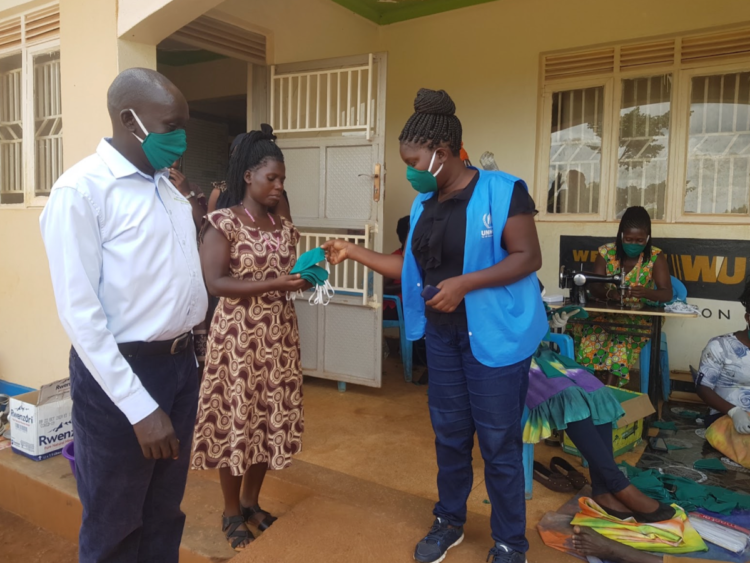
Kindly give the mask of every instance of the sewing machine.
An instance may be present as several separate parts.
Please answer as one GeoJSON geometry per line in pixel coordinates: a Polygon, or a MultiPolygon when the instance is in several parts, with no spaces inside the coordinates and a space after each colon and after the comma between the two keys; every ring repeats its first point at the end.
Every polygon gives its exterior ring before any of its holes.
{"type": "Polygon", "coordinates": [[[593,283],[597,283],[612,284],[617,286],[620,296],[620,305],[624,307],[625,303],[624,301],[626,292],[628,288],[623,276],[619,274],[610,276],[600,275],[583,271],[570,271],[564,266],[560,267],[559,282],[560,289],[570,289],[570,301],[572,305],[586,306],[588,302],[587,285],[593,283]]]}

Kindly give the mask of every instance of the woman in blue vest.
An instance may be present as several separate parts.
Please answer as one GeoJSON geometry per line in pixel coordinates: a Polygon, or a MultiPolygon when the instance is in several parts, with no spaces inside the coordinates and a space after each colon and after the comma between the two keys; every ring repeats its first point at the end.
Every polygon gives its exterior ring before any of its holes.
{"type": "Polygon", "coordinates": [[[535,273],[541,266],[541,253],[534,221],[534,204],[523,181],[506,173],[482,171],[464,165],[460,157],[462,130],[453,102],[446,92],[421,89],[415,99],[415,112],[408,120],[400,136],[400,156],[407,166],[407,179],[418,193],[411,210],[411,227],[403,256],[385,255],[339,240],[324,244],[329,261],[334,265],[348,258],[363,264],[386,277],[401,278],[407,337],[416,341],[426,333],[429,385],[429,408],[436,439],[439,500],[434,509],[435,521],[428,534],[416,546],[414,558],[422,563],[442,561],[448,549],[462,542],[467,511],[466,502],[472,488],[472,449],[476,432],[484,461],[486,485],[492,506],[491,526],[494,543],[488,560],[494,563],[524,563],[527,550],[521,424],[531,356],[549,329],[535,273]]]}

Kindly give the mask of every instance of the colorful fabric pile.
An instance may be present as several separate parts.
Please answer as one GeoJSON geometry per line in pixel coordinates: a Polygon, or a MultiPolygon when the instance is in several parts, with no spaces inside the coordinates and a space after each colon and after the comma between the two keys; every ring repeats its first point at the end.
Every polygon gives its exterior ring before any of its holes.
{"type": "Polygon", "coordinates": [[[573,518],[571,525],[576,525],[589,527],[603,536],[642,551],[666,553],[688,553],[708,550],[706,545],[690,523],[684,510],[675,505],[676,513],[675,517],[667,521],[655,523],[638,523],[632,518],[621,520],[609,515],[591,498],[581,497],[579,501],[580,512],[573,518]]]}

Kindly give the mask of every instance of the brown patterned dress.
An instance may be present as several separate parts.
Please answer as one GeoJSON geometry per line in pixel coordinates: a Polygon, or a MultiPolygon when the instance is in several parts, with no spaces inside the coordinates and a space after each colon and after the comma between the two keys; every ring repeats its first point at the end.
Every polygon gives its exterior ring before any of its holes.
{"type": "MultiPolygon", "coordinates": [[[[202,384],[193,448],[192,465],[194,469],[230,468],[233,475],[242,476],[252,464],[268,463],[269,469],[281,469],[290,465],[292,456],[300,451],[303,428],[302,381],[298,327],[293,302],[287,300],[285,294],[273,292],[245,299],[221,298],[211,323],[204,377],[202,384]]],[[[283,218],[281,230],[271,234],[243,224],[230,209],[221,209],[209,215],[208,221],[230,241],[230,274],[237,279],[261,281],[290,273],[296,261],[296,245],[300,236],[293,224],[283,218]],[[263,241],[271,235],[272,245],[263,241]],[[280,237],[279,249],[274,248],[280,237]]]]}

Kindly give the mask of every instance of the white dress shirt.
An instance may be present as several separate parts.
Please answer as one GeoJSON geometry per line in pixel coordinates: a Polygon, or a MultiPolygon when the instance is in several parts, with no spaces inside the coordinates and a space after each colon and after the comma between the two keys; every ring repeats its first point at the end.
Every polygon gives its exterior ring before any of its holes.
{"type": "Polygon", "coordinates": [[[167,170],[157,171],[154,178],[142,173],[105,140],[101,141],[95,154],[81,161],[65,172],[55,184],[40,220],[59,315],[65,330],[84,364],[106,393],[133,425],[147,416],[158,407],[118,349],[117,343],[169,340],[189,331],[204,319],[208,303],[201,271],[190,204],[169,181],[167,170]]]}

